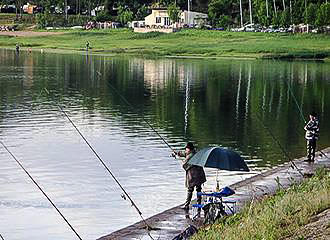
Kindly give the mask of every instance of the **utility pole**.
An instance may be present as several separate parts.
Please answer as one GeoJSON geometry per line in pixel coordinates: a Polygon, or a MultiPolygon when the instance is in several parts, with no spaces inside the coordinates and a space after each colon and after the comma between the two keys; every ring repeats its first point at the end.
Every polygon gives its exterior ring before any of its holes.
{"type": "Polygon", "coordinates": [[[241,23],[241,27],[243,27],[243,18],[242,5],[242,0],[240,0],[240,15],[241,23]]]}
{"type": "Polygon", "coordinates": [[[68,9],[67,0],[65,0],[65,16],[66,22],[68,19],[68,9]]]}
{"type": "Polygon", "coordinates": [[[252,21],[252,5],[251,0],[249,0],[249,4],[250,16],[250,24],[254,23],[252,21]]]}

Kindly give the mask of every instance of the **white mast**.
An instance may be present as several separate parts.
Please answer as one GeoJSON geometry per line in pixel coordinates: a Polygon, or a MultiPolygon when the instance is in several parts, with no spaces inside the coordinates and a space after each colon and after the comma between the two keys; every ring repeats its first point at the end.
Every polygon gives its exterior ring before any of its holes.
{"type": "Polygon", "coordinates": [[[240,0],[240,13],[241,23],[241,27],[243,27],[243,19],[242,6],[242,0],[240,0]]]}
{"type": "Polygon", "coordinates": [[[250,16],[250,24],[254,23],[252,21],[252,7],[251,0],[249,0],[249,4],[250,16]]]}
{"type": "Polygon", "coordinates": [[[187,15],[188,21],[187,20],[189,26],[190,24],[190,16],[191,6],[192,0],[188,0],[188,11],[187,15]]]}

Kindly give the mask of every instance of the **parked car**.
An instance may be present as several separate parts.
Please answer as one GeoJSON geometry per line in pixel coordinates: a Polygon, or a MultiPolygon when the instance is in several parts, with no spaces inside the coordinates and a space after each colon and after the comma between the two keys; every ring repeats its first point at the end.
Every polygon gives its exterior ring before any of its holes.
{"type": "Polygon", "coordinates": [[[212,28],[211,30],[222,31],[226,30],[224,29],[226,28],[220,27],[216,28],[212,28]]]}

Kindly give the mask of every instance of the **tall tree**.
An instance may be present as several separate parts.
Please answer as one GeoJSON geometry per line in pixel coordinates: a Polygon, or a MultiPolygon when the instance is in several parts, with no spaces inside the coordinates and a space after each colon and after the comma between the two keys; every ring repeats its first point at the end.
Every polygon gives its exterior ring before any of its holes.
{"type": "Polygon", "coordinates": [[[317,12],[316,21],[315,20],[316,25],[320,27],[322,26],[326,26],[330,25],[330,3],[324,3],[318,8],[317,12]]]}
{"type": "Polygon", "coordinates": [[[23,0],[15,0],[16,14],[16,19],[17,19],[22,17],[22,10],[23,4],[23,0]]]}
{"type": "Polygon", "coordinates": [[[171,21],[175,23],[177,23],[179,20],[179,16],[180,10],[178,6],[174,3],[172,3],[168,6],[167,11],[167,12],[171,21]]]}
{"type": "Polygon", "coordinates": [[[226,15],[231,16],[232,6],[232,1],[228,0],[211,0],[209,4],[208,12],[209,20],[210,20],[212,25],[216,25],[217,21],[218,22],[221,15],[226,15]]]}
{"type": "Polygon", "coordinates": [[[314,25],[315,23],[317,11],[317,6],[316,4],[310,3],[307,8],[304,14],[304,21],[307,25],[308,24],[314,25]]]}

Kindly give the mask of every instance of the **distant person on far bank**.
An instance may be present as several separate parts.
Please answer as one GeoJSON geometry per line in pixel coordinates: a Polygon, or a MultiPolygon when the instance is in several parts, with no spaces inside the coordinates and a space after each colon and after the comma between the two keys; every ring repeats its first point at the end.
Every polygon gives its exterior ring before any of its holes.
{"type": "MultiPolygon", "coordinates": [[[[195,148],[192,142],[188,142],[185,147],[185,151],[174,151],[173,157],[174,156],[176,156],[183,157],[182,164],[183,167],[186,172],[185,186],[187,187],[187,195],[186,200],[182,208],[183,209],[187,211],[189,210],[189,206],[191,201],[194,189],[195,187],[197,192],[201,192],[202,187],[201,187],[204,182],[206,182],[205,172],[204,171],[202,167],[194,165],[190,165],[188,162],[194,155],[196,152],[195,148]]],[[[201,205],[201,196],[197,196],[197,203],[201,205]]]]}
{"type": "Polygon", "coordinates": [[[90,47],[90,45],[89,41],[86,41],[86,51],[88,51],[90,47]]]}
{"type": "Polygon", "coordinates": [[[16,52],[19,53],[20,47],[18,43],[16,45],[16,52]]]}
{"type": "Polygon", "coordinates": [[[314,162],[315,157],[316,145],[316,141],[318,140],[319,136],[319,122],[317,118],[317,114],[314,112],[312,112],[309,116],[310,120],[309,121],[305,126],[304,128],[306,132],[305,137],[307,141],[307,157],[306,161],[309,162],[314,162]]]}

